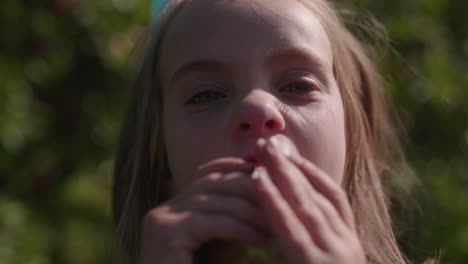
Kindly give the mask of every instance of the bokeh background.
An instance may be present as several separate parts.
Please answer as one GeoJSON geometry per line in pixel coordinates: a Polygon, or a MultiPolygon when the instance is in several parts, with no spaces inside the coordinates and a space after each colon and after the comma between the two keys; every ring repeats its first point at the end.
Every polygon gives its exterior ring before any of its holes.
{"type": "MultiPolygon", "coordinates": [[[[120,125],[132,76],[132,63],[135,44],[140,40],[148,22],[149,2],[138,0],[45,0],[37,1],[15,0],[0,0],[0,264],[94,264],[112,262],[112,235],[110,203],[111,169],[120,125]]],[[[419,261],[428,256],[442,255],[443,263],[468,263],[468,27],[467,19],[468,0],[342,0],[339,4],[365,14],[372,14],[387,27],[392,46],[380,62],[391,94],[408,129],[406,145],[408,156],[423,184],[414,195],[416,202],[408,202],[416,209],[408,211],[396,208],[396,225],[401,232],[400,239],[402,247],[411,258],[419,261]]]]}

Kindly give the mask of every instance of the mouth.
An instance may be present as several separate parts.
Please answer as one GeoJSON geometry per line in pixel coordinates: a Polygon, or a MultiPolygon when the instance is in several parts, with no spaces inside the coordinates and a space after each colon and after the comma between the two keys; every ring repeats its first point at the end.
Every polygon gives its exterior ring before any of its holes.
{"type": "Polygon", "coordinates": [[[256,159],[255,155],[251,154],[252,155],[248,155],[245,157],[244,158],[245,161],[250,162],[255,164],[255,167],[259,167],[263,165],[256,159]]]}

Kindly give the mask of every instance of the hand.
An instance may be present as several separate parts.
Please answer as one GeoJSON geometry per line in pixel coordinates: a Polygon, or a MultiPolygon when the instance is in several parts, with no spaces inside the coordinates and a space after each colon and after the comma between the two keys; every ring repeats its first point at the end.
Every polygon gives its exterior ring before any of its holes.
{"type": "Polygon", "coordinates": [[[194,252],[207,242],[216,239],[228,241],[233,240],[251,244],[260,244],[266,239],[263,228],[262,216],[259,210],[252,201],[253,193],[253,183],[249,176],[253,169],[253,164],[238,158],[222,158],[205,164],[198,169],[195,182],[189,187],[169,201],[149,211],[144,218],[142,225],[141,240],[141,250],[139,263],[144,264],[154,263],[163,264],[192,264],[194,252]]]}
{"type": "Polygon", "coordinates": [[[257,158],[267,169],[269,176],[264,173],[256,181],[256,185],[259,203],[269,221],[271,231],[278,243],[281,252],[289,263],[300,264],[365,264],[366,260],[356,232],[351,208],[344,192],[338,184],[312,163],[296,153],[284,154],[275,140],[272,138],[267,141],[259,141],[257,145],[257,158]]]}

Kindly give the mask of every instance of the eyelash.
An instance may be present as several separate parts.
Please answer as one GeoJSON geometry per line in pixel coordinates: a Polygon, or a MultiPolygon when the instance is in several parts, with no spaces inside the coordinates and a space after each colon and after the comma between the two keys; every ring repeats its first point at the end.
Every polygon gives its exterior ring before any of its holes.
{"type": "Polygon", "coordinates": [[[226,97],[226,95],[220,92],[211,90],[207,90],[199,92],[198,93],[188,99],[186,103],[190,105],[195,105],[206,104],[212,102],[213,100],[217,100],[222,99],[226,97]],[[208,96],[208,99],[205,97],[208,96]],[[208,102],[205,101],[208,100],[208,102]]]}
{"type": "Polygon", "coordinates": [[[316,88],[312,84],[302,81],[296,81],[289,83],[281,88],[279,92],[284,91],[288,88],[292,86],[294,87],[292,88],[301,88],[294,91],[289,91],[292,92],[302,94],[304,94],[314,90],[316,90],[316,88]],[[304,91],[304,85],[306,89],[304,91]]]}
{"type": "MultiPolygon", "coordinates": [[[[314,98],[314,91],[319,91],[318,84],[311,83],[311,81],[296,80],[288,83],[280,88],[278,92],[285,93],[291,93],[285,96],[289,98],[295,100],[310,100],[314,98]],[[297,88],[301,88],[294,91],[288,91],[290,87],[297,88]]],[[[207,89],[199,92],[189,98],[186,102],[187,105],[200,105],[212,103],[212,102],[226,98],[228,96],[224,93],[213,89],[207,89]]]]}
{"type": "Polygon", "coordinates": [[[303,77],[293,78],[292,80],[285,82],[285,85],[281,86],[279,92],[284,92],[287,99],[301,101],[313,101],[317,99],[317,93],[321,91],[321,87],[319,82],[312,77],[307,76],[303,77]]]}

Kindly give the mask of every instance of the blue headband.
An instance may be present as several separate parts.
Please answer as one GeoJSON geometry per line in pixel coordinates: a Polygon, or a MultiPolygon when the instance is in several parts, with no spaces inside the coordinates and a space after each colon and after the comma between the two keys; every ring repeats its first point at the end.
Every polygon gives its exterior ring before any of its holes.
{"type": "Polygon", "coordinates": [[[152,0],[151,3],[151,10],[150,16],[153,18],[155,14],[159,11],[166,2],[168,0],[152,0]]]}

